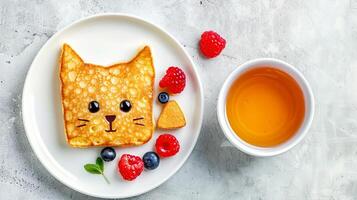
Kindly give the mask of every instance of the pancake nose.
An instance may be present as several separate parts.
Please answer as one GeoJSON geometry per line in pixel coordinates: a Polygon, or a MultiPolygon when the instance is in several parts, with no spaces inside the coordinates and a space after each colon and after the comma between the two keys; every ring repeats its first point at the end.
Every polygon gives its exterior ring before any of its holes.
{"type": "Polygon", "coordinates": [[[116,115],[106,115],[105,118],[109,123],[113,122],[116,118],[116,115]]]}

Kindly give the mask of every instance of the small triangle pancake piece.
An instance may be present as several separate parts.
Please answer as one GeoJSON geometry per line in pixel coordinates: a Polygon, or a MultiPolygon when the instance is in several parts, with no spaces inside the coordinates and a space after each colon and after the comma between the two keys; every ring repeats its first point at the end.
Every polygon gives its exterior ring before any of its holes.
{"type": "Polygon", "coordinates": [[[166,103],[160,115],[157,123],[157,127],[161,129],[175,129],[184,127],[186,124],[185,116],[184,115],[180,107],[176,101],[168,101],[170,102],[166,103]]]}

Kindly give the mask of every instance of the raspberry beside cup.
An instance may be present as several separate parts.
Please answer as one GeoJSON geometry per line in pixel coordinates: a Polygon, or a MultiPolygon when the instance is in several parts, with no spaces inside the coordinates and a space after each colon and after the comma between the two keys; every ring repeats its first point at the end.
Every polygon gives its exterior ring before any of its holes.
{"type": "Polygon", "coordinates": [[[201,51],[204,56],[208,58],[213,58],[219,55],[225,47],[226,45],[226,40],[217,33],[213,31],[205,31],[201,36],[201,41],[200,39],[199,46],[201,51]]]}

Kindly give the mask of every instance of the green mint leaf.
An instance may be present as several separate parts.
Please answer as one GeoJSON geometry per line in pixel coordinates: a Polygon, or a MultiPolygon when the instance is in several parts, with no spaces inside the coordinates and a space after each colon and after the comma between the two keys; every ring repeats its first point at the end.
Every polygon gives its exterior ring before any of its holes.
{"type": "Polygon", "coordinates": [[[92,164],[88,163],[89,164],[84,165],[84,169],[88,172],[92,174],[101,174],[107,183],[110,184],[109,180],[107,178],[104,173],[104,160],[103,162],[102,158],[98,157],[96,160],[96,164],[92,164]]]}
{"type": "Polygon", "coordinates": [[[103,173],[104,171],[104,164],[102,158],[98,157],[96,160],[96,166],[97,164],[103,173]]]}
{"type": "Polygon", "coordinates": [[[102,171],[100,167],[96,164],[86,164],[85,166],[84,164],[84,169],[88,172],[92,174],[102,174],[102,171]]]}

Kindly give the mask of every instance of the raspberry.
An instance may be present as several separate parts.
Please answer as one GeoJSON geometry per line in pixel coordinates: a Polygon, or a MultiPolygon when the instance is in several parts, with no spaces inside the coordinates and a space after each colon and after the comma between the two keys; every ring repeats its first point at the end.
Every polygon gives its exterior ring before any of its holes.
{"type": "Polygon", "coordinates": [[[144,168],[144,164],[141,158],[140,157],[128,154],[123,154],[120,159],[118,163],[118,170],[124,179],[129,181],[133,180],[140,175],[144,168]]]}
{"type": "Polygon", "coordinates": [[[157,153],[162,157],[169,157],[174,155],[178,152],[180,148],[179,141],[173,135],[169,134],[162,134],[157,138],[155,146],[156,150],[157,153]]]}
{"type": "Polygon", "coordinates": [[[170,66],[166,71],[166,73],[159,83],[159,86],[162,88],[167,88],[170,93],[175,94],[181,93],[184,89],[186,84],[186,76],[184,72],[178,67],[170,66]]]}
{"type": "Polygon", "coordinates": [[[202,54],[208,58],[212,58],[218,56],[225,47],[226,43],[225,39],[223,38],[217,33],[213,31],[206,31],[201,35],[201,39],[199,44],[202,54]]]}

